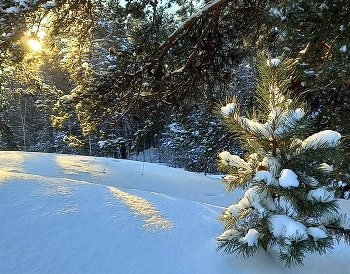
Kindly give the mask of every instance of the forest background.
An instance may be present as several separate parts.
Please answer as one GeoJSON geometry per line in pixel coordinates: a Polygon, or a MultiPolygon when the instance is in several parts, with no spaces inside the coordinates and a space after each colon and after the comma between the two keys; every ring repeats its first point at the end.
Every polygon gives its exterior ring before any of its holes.
{"type": "Polygon", "coordinates": [[[128,158],[151,148],[157,151],[156,161],[197,172],[217,173],[216,161],[218,152],[225,150],[238,154],[243,152],[239,142],[223,125],[216,112],[234,96],[238,99],[242,112],[259,112],[254,95],[257,74],[255,57],[263,52],[267,56],[294,59],[295,67],[288,89],[293,96],[303,99],[309,106],[309,114],[316,119],[315,132],[327,129],[337,130],[343,137],[344,161],[335,166],[334,175],[340,183],[339,196],[348,196],[350,146],[349,139],[350,123],[349,119],[350,81],[349,53],[350,45],[350,2],[343,0],[312,1],[246,0],[187,1],[179,0],[159,1],[155,0],[115,1],[70,0],[60,1],[0,0],[0,145],[2,150],[20,150],[128,158]]]}

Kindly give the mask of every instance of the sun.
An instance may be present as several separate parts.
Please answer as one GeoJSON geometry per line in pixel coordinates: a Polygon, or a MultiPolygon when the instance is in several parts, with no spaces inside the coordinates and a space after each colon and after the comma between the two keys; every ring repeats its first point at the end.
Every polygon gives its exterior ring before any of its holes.
{"type": "Polygon", "coordinates": [[[42,46],[42,44],[40,43],[41,42],[35,39],[30,39],[29,38],[28,43],[30,47],[33,51],[37,51],[41,50],[42,46]]]}

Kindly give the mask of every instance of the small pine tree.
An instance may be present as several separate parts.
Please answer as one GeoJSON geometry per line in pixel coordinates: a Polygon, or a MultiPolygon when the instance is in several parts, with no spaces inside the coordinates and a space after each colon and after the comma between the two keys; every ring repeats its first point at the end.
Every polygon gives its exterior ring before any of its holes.
{"type": "Polygon", "coordinates": [[[322,254],[333,248],[334,240],[342,236],[348,243],[350,238],[350,221],[345,215],[338,212],[339,207],[334,196],[331,165],[341,160],[340,145],[340,134],[330,130],[313,133],[310,115],[306,115],[306,105],[298,98],[292,98],[288,91],[288,80],[294,65],[293,60],[288,59],[282,60],[278,58],[270,59],[260,57],[257,62],[260,76],[257,86],[257,96],[258,108],[249,116],[241,116],[240,109],[235,100],[221,108],[222,117],[231,131],[239,134],[246,153],[244,159],[237,155],[232,155],[226,151],[219,153],[219,168],[227,174],[223,179],[228,192],[240,187],[246,190],[244,197],[225,209],[220,217],[221,221],[225,223],[223,233],[216,238],[218,242],[218,250],[223,249],[225,253],[236,253],[248,258],[263,248],[265,251],[270,247],[278,246],[280,260],[288,267],[303,264],[303,260],[307,253],[317,253],[322,254]]]}

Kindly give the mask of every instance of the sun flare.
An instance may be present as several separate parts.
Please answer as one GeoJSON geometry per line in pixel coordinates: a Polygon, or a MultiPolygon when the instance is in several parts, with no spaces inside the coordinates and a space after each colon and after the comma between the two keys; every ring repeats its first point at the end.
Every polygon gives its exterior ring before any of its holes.
{"type": "Polygon", "coordinates": [[[30,47],[33,51],[37,51],[41,50],[42,46],[42,45],[38,40],[34,39],[30,39],[29,38],[28,43],[30,47]]]}

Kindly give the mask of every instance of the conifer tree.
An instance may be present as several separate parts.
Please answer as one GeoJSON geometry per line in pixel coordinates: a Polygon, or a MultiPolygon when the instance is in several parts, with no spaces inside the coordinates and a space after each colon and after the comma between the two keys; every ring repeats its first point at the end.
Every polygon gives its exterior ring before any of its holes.
{"type": "Polygon", "coordinates": [[[348,242],[350,238],[350,221],[345,215],[340,213],[338,204],[333,194],[332,165],[341,162],[340,133],[330,130],[313,132],[311,114],[307,114],[307,106],[298,98],[293,98],[288,91],[289,78],[294,66],[293,60],[276,58],[270,59],[260,57],[257,62],[260,77],[257,83],[257,96],[258,107],[250,115],[242,116],[235,100],[221,108],[221,115],[231,131],[239,134],[246,153],[242,159],[239,155],[232,155],[226,151],[219,153],[219,168],[228,174],[223,180],[228,191],[238,188],[246,189],[244,197],[225,209],[219,218],[224,224],[224,232],[216,238],[218,242],[218,250],[223,249],[225,253],[236,253],[248,258],[262,249],[279,248],[279,260],[287,267],[303,264],[303,260],[307,253],[316,253],[323,254],[333,248],[335,239],[342,237],[348,242]]]}

